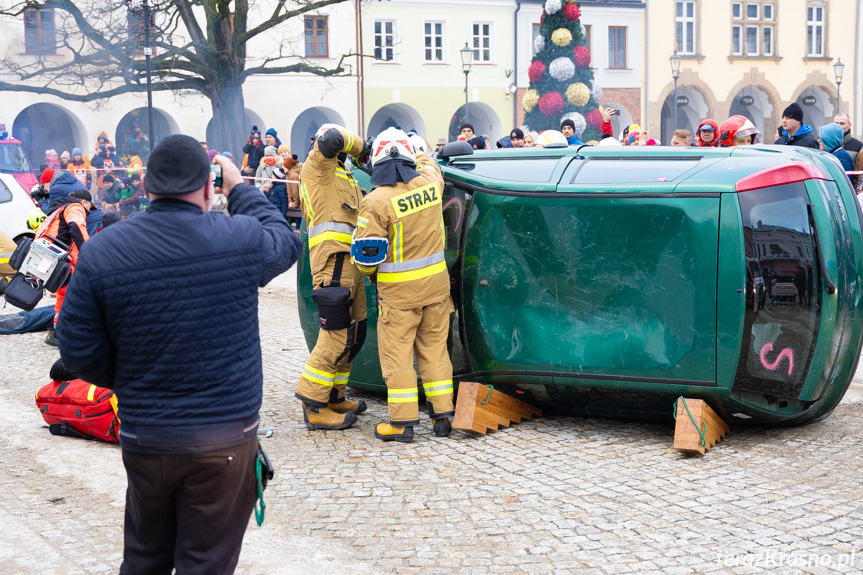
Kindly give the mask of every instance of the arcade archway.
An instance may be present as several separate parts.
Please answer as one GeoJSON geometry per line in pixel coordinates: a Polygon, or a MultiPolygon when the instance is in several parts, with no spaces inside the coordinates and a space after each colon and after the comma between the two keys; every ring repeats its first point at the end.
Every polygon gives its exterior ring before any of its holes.
{"type": "MultiPolygon", "coordinates": [[[[149,155],[150,149],[150,139],[147,133],[149,129],[149,115],[147,107],[141,107],[128,112],[120,121],[115,132],[114,142],[117,148],[118,155],[125,160],[136,155],[145,161],[149,155]]],[[[153,128],[155,133],[153,137],[153,147],[163,138],[180,132],[178,125],[170,116],[158,109],[153,109],[153,128]]]]}
{"type": "MultiPolygon", "coordinates": [[[[473,125],[475,134],[479,136],[482,135],[487,135],[493,147],[495,142],[504,135],[501,122],[496,112],[489,106],[481,102],[471,102],[468,109],[469,115],[469,123],[473,125]]],[[[448,135],[449,141],[454,141],[459,136],[459,127],[466,122],[465,106],[460,106],[451,119],[448,135]]]]}
{"type": "MultiPolygon", "coordinates": [[[[712,117],[705,97],[699,90],[690,86],[678,86],[677,115],[677,128],[689,130],[694,135],[701,118],[712,117]]],[[[674,131],[674,92],[672,91],[665,100],[661,113],[661,132],[660,137],[662,145],[669,145],[674,131]]]]}
{"type": "Polygon", "coordinates": [[[344,121],[340,114],[334,110],[326,107],[314,107],[305,110],[300,114],[292,124],[290,144],[292,152],[298,156],[300,161],[304,161],[309,151],[311,139],[322,124],[332,123],[344,126],[344,121]]]}
{"type": "Polygon", "coordinates": [[[415,109],[408,105],[401,103],[394,103],[383,106],[375,113],[369,123],[368,127],[367,134],[372,135],[376,135],[388,128],[397,126],[401,129],[407,132],[413,129],[422,136],[427,138],[425,124],[421,116],[415,109]]]}
{"type": "Polygon", "coordinates": [[[772,144],[776,136],[775,115],[775,105],[767,91],[757,86],[752,86],[739,91],[732,99],[728,116],[739,115],[749,118],[761,132],[762,137],[756,142],[772,144]]]}
{"type": "Polygon", "coordinates": [[[12,125],[12,136],[22,141],[22,146],[33,170],[41,171],[44,165],[45,151],[49,149],[55,149],[59,155],[65,150],[71,152],[73,148],[80,147],[86,153],[91,153],[90,145],[86,140],[86,135],[80,120],[71,113],[57,105],[45,103],[38,103],[27,107],[18,114],[12,125]]]}
{"type": "Polygon", "coordinates": [[[823,88],[819,86],[812,86],[806,88],[799,96],[796,101],[803,110],[804,122],[815,129],[827,123],[832,122],[835,114],[836,104],[834,95],[823,88]]]}

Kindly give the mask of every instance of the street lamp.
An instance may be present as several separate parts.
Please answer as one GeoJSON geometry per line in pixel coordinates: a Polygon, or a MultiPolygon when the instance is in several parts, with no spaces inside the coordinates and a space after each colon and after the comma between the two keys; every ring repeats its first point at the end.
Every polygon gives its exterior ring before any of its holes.
{"type": "Polygon", "coordinates": [[[467,41],[465,45],[460,51],[460,54],[463,71],[465,75],[465,122],[469,122],[469,115],[468,86],[468,77],[472,64],[473,54],[473,50],[469,47],[467,41]]]}
{"type": "Polygon", "coordinates": [[[670,58],[673,80],[674,81],[673,112],[674,122],[673,120],[674,131],[678,130],[678,80],[680,72],[681,58],[675,49],[674,53],[670,58]]]}
{"type": "Polygon", "coordinates": [[[148,0],[124,0],[124,2],[131,13],[141,18],[142,22],[144,37],[144,51],[146,63],[148,110],[148,126],[149,148],[151,153],[155,143],[154,138],[151,80],[151,60],[152,50],[150,43],[151,24],[155,7],[148,3],[148,0]]]}
{"type": "Polygon", "coordinates": [[[836,79],[837,89],[837,114],[841,112],[841,99],[840,88],[845,66],[841,61],[841,59],[837,59],[837,61],[834,65],[834,71],[836,79]]]}

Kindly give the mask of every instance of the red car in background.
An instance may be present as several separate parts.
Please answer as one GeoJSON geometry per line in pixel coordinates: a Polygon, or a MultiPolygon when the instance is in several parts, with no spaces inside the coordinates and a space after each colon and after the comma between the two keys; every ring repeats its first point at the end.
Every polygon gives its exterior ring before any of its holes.
{"type": "Polygon", "coordinates": [[[31,188],[39,183],[32,171],[22,146],[22,142],[18,140],[11,138],[4,125],[0,123],[0,173],[7,173],[13,175],[25,190],[29,191],[31,188]]]}

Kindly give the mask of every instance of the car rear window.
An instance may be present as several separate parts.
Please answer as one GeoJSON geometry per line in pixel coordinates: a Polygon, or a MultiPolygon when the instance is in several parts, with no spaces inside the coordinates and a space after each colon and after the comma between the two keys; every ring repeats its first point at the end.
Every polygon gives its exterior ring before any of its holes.
{"type": "Polygon", "coordinates": [[[469,172],[476,176],[506,181],[549,182],[562,157],[539,157],[537,158],[498,158],[486,160],[471,159],[470,161],[456,160],[449,165],[455,168],[469,172]]]}
{"type": "Polygon", "coordinates": [[[572,179],[572,184],[632,184],[652,182],[669,182],[674,181],[683,174],[695,168],[700,162],[701,157],[687,158],[622,158],[618,157],[604,158],[595,158],[588,159],[572,179]]]}

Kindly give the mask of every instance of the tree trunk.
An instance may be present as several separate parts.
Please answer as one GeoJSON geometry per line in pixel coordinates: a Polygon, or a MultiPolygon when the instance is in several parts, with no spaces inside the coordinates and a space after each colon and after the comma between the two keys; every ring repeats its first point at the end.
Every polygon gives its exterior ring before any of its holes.
{"type": "Polygon", "coordinates": [[[245,126],[244,98],[241,84],[237,83],[217,88],[213,88],[208,95],[212,103],[214,136],[213,141],[207,142],[211,149],[215,149],[221,152],[227,150],[231,152],[235,164],[241,165],[243,157],[242,149],[247,141],[251,126],[245,126]]]}

